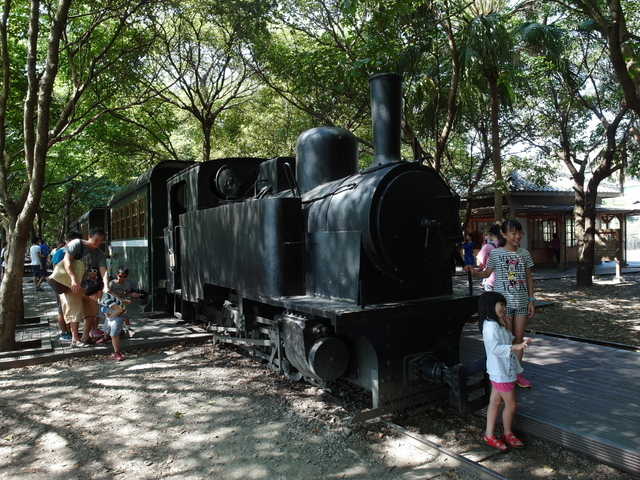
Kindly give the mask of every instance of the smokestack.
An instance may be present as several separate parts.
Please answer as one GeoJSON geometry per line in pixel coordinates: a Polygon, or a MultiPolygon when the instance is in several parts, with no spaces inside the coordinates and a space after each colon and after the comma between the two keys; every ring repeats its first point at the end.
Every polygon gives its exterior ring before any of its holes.
{"type": "Polygon", "coordinates": [[[374,150],[374,165],[386,164],[400,161],[401,141],[402,95],[402,76],[395,74],[379,74],[370,77],[372,119],[374,150]]]}

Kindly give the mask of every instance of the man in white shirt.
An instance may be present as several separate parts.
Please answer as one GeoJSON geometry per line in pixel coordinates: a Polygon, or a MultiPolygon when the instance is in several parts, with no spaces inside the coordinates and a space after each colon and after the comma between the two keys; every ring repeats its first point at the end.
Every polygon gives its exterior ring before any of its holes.
{"type": "Polygon", "coordinates": [[[30,248],[30,252],[32,272],[35,287],[37,291],[43,291],[40,285],[44,279],[44,272],[42,271],[41,260],[41,254],[40,241],[36,236],[32,240],[32,245],[30,248]]]}

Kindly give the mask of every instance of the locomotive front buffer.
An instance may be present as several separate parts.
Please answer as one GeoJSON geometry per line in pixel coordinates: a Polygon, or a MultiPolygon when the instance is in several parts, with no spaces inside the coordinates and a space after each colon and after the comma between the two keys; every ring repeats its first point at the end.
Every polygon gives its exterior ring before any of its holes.
{"type": "MultiPolygon", "coordinates": [[[[352,420],[352,424],[368,420],[381,415],[404,409],[446,400],[456,407],[460,415],[468,415],[488,405],[491,387],[486,371],[486,358],[483,357],[469,364],[459,364],[448,366],[436,358],[429,352],[404,357],[404,377],[385,382],[384,388],[399,391],[406,391],[416,390],[416,394],[394,399],[388,402],[380,402],[380,393],[373,389],[374,399],[374,408],[358,413],[352,420]],[[424,390],[425,383],[432,386],[424,390]]],[[[379,365],[381,371],[386,370],[384,366],[379,365]]]]}
{"type": "Polygon", "coordinates": [[[417,381],[421,379],[436,382],[446,382],[450,387],[453,394],[457,399],[458,412],[462,415],[468,415],[482,408],[488,404],[491,389],[486,369],[486,357],[481,358],[469,364],[458,364],[450,367],[428,355],[420,354],[405,359],[407,381],[417,381]]]}

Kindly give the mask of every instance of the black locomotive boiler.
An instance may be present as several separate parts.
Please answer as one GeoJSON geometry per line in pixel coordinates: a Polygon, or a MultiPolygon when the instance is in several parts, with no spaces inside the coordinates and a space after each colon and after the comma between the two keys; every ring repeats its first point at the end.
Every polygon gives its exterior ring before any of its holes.
{"type": "Polygon", "coordinates": [[[372,410],[360,414],[358,421],[400,408],[448,397],[452,387],[463,412],[475,410],[486,401],[486,379],[471,375],[483,365],[459,366],[459,339],[464,324],[477,309],[477,298],[453,294],[451,264],[455,244],[459,241],[459,199],[431,167],[401,160],[401,77],[385,73],[370,78],[375,152],[372,166],[358,172],[358,142],[353,134],[340,128],[314,128],[298,137],[296,158],[215,160],[187,168],[168,180],[169,221],[165,236],[168,275],[167,290],[173,297],[174,313],[188,320],[205,322],[218,341],[242,346],[292,379],[304,379],[325,386],[341,378],[372,392],[372,410]]]}

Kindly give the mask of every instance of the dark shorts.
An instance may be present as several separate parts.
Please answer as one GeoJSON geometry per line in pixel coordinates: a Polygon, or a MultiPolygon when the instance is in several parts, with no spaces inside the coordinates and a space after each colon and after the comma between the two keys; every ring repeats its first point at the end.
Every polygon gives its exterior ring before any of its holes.
{"type": "Polygon", "coordinates": [[[32,271],[32,276],[35,277],[44,277],[46,274],[45,270],[39,265],[31,265],[32,271]]]}
{"type": "Polygon", "coordinates": [[[505,312],[507,316],[515,317],[516,316],[524,316],[528,315],[528,307],[520,308],[511,308],[507,306],[506,308],[506,312],[505,312]]]}

